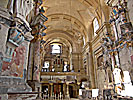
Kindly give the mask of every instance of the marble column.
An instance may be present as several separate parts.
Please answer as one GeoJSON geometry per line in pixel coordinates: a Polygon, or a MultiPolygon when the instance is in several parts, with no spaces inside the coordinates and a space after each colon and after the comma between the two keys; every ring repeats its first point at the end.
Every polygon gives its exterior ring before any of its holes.
{"type": "Polygon", "coordinates": [[[43,97],[42,88],[42,84],[40,84],[40,95],[38,95],[42,98],[43,97]]]}
{"type": "Polygon", "coordinates": [[[51,88],[50,93],[50,98],[52,98],[53,90],[53,83],[50,83],[50,87],[51,85],[50,90],[51,88]]]}
{"type": "Polygon", "coordinates": [[[34,73],[33,77],[34,75],[33,80],[38,80],[39,82],[39,74],[40,70],[39,72],[40,59],[40,42],[38,38],[34,44],[34,73]]]}

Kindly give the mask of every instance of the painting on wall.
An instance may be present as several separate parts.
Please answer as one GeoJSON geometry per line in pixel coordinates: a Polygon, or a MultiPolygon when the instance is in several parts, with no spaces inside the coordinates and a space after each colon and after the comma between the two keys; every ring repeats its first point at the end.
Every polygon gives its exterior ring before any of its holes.
{"type": "Polygon", "coordinates": [[[3,61],[2,68],[2,75],[4,76],[8,76],[21,77],[22,79],[23,75],[24,65],[25,61],[24,60],[26,52],[26,47],[24,46],[20,46],[16,48],[13,53],[11,61],[3,61]]]}

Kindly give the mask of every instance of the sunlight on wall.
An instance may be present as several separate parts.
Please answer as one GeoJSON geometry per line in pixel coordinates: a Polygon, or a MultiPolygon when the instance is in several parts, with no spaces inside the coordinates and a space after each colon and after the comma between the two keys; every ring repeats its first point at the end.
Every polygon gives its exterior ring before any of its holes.
{"type": "Polygon", "coordinates": [[[99,28],[99,26],[97,18],[96,17],[93,21],[94,32],[94,36],[98,35],[96,33],[96,32],[99,28]]]}

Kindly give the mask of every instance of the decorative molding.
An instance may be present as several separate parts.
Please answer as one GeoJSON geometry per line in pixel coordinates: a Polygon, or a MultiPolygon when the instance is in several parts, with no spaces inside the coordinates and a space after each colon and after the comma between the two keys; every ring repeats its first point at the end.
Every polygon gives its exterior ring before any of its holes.
{"type": "Polygon", "coordinates": [[[8,19],[0,15],[0,23],[3,24],[7,24],[5,25],[10,26],[13,22],[13,20],[12,19],[8,19]]]}

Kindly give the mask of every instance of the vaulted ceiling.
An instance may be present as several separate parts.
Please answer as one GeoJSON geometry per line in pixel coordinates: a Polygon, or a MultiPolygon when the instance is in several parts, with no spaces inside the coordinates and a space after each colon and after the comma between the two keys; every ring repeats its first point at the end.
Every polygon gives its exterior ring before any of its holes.
{"type": "Polygon", "coordinates": [[[57,39],[58,41],[56,42],[63,42],[65,41],[70,42],[66,44],[71,44],[71,48],[72,47],[74,48],[72,50],[76,52],[76,48],[77,48],[82,45],[83,45],[83,38],[85,41],[89,41],[89,36],[88,34],[89,30],[89,26],[92,25],[92,20],[93,22],[94,17],[96,17],[99,19],[101,19],[101,9],[100,0],[45,0],[43,4],[43,6],[46,12],[45,13],[45,14],[48,18],[48,20],[46,24],[45,25],[47,26],[47,30],[46,31],[47,35],[45,38],[45,39],[47,43],[45,45],[52,42],[53,41],[54,43],[57,39]],[[75,50],[74,49],[75,47],[75,50]]]}

